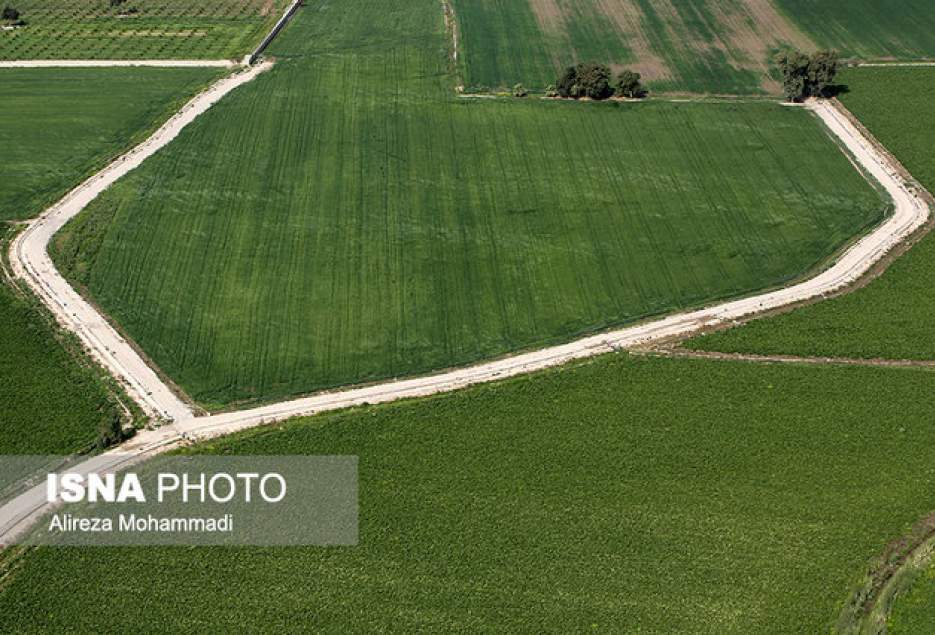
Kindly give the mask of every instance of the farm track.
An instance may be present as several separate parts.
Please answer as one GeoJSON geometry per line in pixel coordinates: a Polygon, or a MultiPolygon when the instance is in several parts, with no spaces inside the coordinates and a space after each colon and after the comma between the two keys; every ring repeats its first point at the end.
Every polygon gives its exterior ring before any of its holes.
{"type": "MultiPolygon", "coordinates": [[[[83,184],[33,222],[14,242],[10,255],[15,274],[24,278],[65,326],[76,333],[92,350],[93,355],[128,386],[130,394],[147,411],[168,424],[141,432],[124,444],[71,468],[82,473],[114,471],[185,444],[291,418],[350,407],[432,395],[553,367],[575,360],[622,349],[643,349],[709,328],[850,288],[892,250],[926,223],[930,209],[920,193],[904,180],[899,167],[855,126],[842,106],[834,102],[810,102],[807,107],[817,115],[866,172],[880,181],[895,203],[894,215],[845,251],[831,267],[813,277],[781,289],[584,338],[565,344],[436,374],[325,393],[241,411],[197,417],[96,310],[75,292],[55,269],[45,250],[56,232],[107,187],[171,141],[187,125],[227,93],[270,67],[265,63],[219,81],[189,103],[148,140],[83,184]]],[[[0,508],[0,518],[8,519],[0,528],[0,545],[10,541],[47,510],[41,486],[25,492],[0,508]]]]}

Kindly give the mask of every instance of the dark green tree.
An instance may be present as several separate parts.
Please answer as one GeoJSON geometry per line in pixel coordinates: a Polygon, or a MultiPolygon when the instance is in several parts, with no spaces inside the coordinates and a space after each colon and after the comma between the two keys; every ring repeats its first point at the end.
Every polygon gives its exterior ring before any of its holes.
{"type": "Polygon", "coordinates": [[[608,98],[614,93],[610,83],[611,77],[609,68],[605,65],[594,63],[581,63],[573,67],[569,67],[560,75],[556,84],[556,93],[562,97],[579,98],[586,97],[599,100],[608,98]]]}
{"type": "Polygon", "coordinates": [[[617,77],[615,84],[616,95],[623,97],[634,98],[643,96],[645,92],[641,82],[641,74],[630,70],[623,70],[617,77]]]}
{"type": "Polygon", "coordinates": [[[783,51],[776,56],[775,62],[781,74],[784,94],[791,101],[800,101],[809,97],[826,97],[830,95],[839,66],[838,57],[836,51],[819,51],[810,56],[798,51],[783,51]]]}
{"type": "Polygon", "coordinates": [[[0,19],[9,22],[18,22],[20,18],[20,12],[16,9],[6,5],[0,14],[0,19]]]}

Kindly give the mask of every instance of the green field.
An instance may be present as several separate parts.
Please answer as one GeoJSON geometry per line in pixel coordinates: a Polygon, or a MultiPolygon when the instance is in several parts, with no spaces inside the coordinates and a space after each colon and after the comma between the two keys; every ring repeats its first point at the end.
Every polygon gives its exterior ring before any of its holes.
{"type": "Polygon", "coordinates": [[[914,580],[908,590],[897,596],[892,608],[887,625],[887,632],[891,635],[927,635],[935,631],[935,567],[931,566],[914,580]]]}
{"type": "Polygon", "coordinates": [[[114,7],[109,0],[17,0],[11,4],[17,8],[26,24],[13,30],[0,31],[0,60],[33,59],[215,59],[240,58],[255,47],[287,6],[287,0],[200,0],[193,2],[178,0],[126,0],[114,7]]]}
{"type": "Polygon", "coordinates": [[[367,19],[373,3],[360,0],[336,5],[309,4],[276,47],[280,65],[230,96],[183,132],[179,140],[107,192],[61,234],[53,251],[59,267],[91,295],[191,397],[209,407],[243,401],[275,399],[328,387],[432,370],[570,338],[614,325],[782,283],[815,267],[845,241],[882,217],[881,201],[806,111],[767,104],[581,104],[535,100],[470,100],[454,98],[444,69],[442,19],[432,0],[397,7],[380,26],[367,19]]]}
{"type": "Polygon", "coordinates": [[[454,0],[453,4],[461,29],[461,54],[464,82],[468,91],[510,87],[521,81],[536,92],[555,82],[562,67],[581,61],[598,61],[616,68],[628,67],[641,71],[651,91],[738,94],[779,93],[779,86],[769,74],[769,58],[781,47],[815,48],[807,37],[768,3],[749,0],[698,0],[691,2],[661,2],[657,0],[605,0],[601,2],[583,2],[579,0],[454,0]]]}
{"type": "MultiPolygon", "coordinates": [[[[216,75],[216,71],[149,69],[62,70],[16,70],[0,70],[4,102],[0,114],[0,162],[4,170],[4,185],[0,190],[0,248],[5,252],[10,229],[3,221],[32,217],[63,194],[166,117],[177,103],[216,75]]],[[[75,342],[61,334],[34,298],[15,293],[0,273],[0,454],[36,453],[65,454],[86,447],[95,440],[99,426],[121,412],[113,403],[113,389],[101,377],[103,372],[87,364],[75,342]]]]}
{"type": "Polygon", "coordinates": [[[773,0],[774,4],[787,15],[821,47],[838,49],[844,56],[865,59],[935,59],[935,4],[928,0],[773,0]]]}
{"type": "Polygon", "coordinates": [[[358,455],[360,468],[360,545],[354,548],[224,549],[45,549],[30,553],[0,598],[5,627],[13,631],[142,632],[154,625],[173,631],[482,632],[826,632],[874,555],[932,508],[935,447],[932,401],[918,398],[935,390],[935,372],[916,370],[761,365],[609,356],[581,365],[426,400],[335,413],[257,431],[199,448],[213,453],[358,455]],[[75,580],[94,580],[75,594],[75,580]]]}
{"type": "MultiPolygon", "coordinates": [[[[935,236],[929,235],[893,264],[886,273],[865,288],[845,296],[806,307],[778,317],[752,322],[744,327],[696,339],[688,345],[700,349],[735,352],[926,360],[935,360],[935,289],[931,286],[935,276],[935,236]]],[[[841,97],[845,104],[929,191],[935,191],[935,112],[931,109],[935,95],[935,68],[866,68],[848,71],[842,78],[851,91],[841,97]]]]}
{"type": "Polygon", "coordinates": [[[3,88],[3,106],[0,110],[0,163],[3,167],[4,184],[0,191],[0,221],[29,218],[63,196],[69,189],[101,167],[106,161],[145,136],[158,122],[167,118],[183,101],[220,74],[214,69],[113,68],[109,69],[0,69],[0,82],[3,88]]]}

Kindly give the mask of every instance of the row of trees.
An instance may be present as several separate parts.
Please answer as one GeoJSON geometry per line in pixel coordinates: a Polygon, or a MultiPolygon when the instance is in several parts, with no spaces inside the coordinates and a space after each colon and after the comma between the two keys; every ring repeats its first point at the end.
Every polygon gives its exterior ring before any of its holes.
{"type": "Polygon", "coordinates": [[[606,65],[595,63],[581,63],[574,66],[569,67],[560,75],[554,88],[549,92],[555,96],[578,99],[586,97],[591,99],[600,100],[606,99],[614,95],[633,98],[646,96],[646,92],[641,83],[641,75],[635,71],[623,70],[613,81],[610,69],[606,65]]]}
{"type": "Polygon", "coordinates": [[[825,50],[810,55],[797,51],[787,51],[779,53],[774,60],[782,76],[783,90],[787,99],[796,102],[812,97],[828,97],[832,95],[835,89],[835,78],[839,68],[838,52],[825,50]]]}

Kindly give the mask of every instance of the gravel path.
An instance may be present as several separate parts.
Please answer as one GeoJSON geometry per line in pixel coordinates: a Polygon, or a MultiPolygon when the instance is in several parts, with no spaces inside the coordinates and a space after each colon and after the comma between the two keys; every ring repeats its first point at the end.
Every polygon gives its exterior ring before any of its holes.
{"type": "Polygon", "coordinates": [[[271,64],[266,63],[248,68],[219,80],[189,102],[144,142],[74,189],[55,205],[31,222],[13,241],[10,251],[10,261],[14,275],[25,280],[49,308],[64,328],[76,333],[97,360],[124,385],[132,398],[154,419],[183,420],[193,417],[193,411],[166,385],[128,342],[122,338],[100,313],[79,295],[56,270],[47,252],[48,245],[54,235],[103,191],[120,178],[140,165],[144,160],[169,143],[190,123],[228,93],[270,68],[271,64]]]}
{"type": "MultiPolygon", "coordinates": [[[[24,278],[61,321],[90,347],[94,356],[127,385],[130,394],[148,411],[169,421],[168,425],[138,433],[133,439],[72,469],[79,472],[106,472],[121,468],[189,442],[197,441],[295,417],[348,407],[429,395],[536,371],[614,350],[639,347],[691,334],[695,331],[841,290],[859,279],[887,254],[927,221],[930,207],[901,177],[898,169],[850,120],[837,102],[812,102],[807,105],[863,168],[882,184],[895,203],[895,211],[884,223],[850,247],[826,270],[809,279],[781,289],[580,339],[574,342],[433,375],[338,391],[246,410],[196,418],[189,407],[179,399],[124,339],[67,284],[54,268],[45,251],[52,236],[98,194],[176,136],[182,128],[226,94],[270,67],[267,63],[222,80],[190,102],[147,141],[85,183],[35,221],[16,239],[10,252],[15,274],[24,278]]],[[[36,487],[0,507],[0,545],[16,536],[47,510],[42,487],[36,487]]]]}

